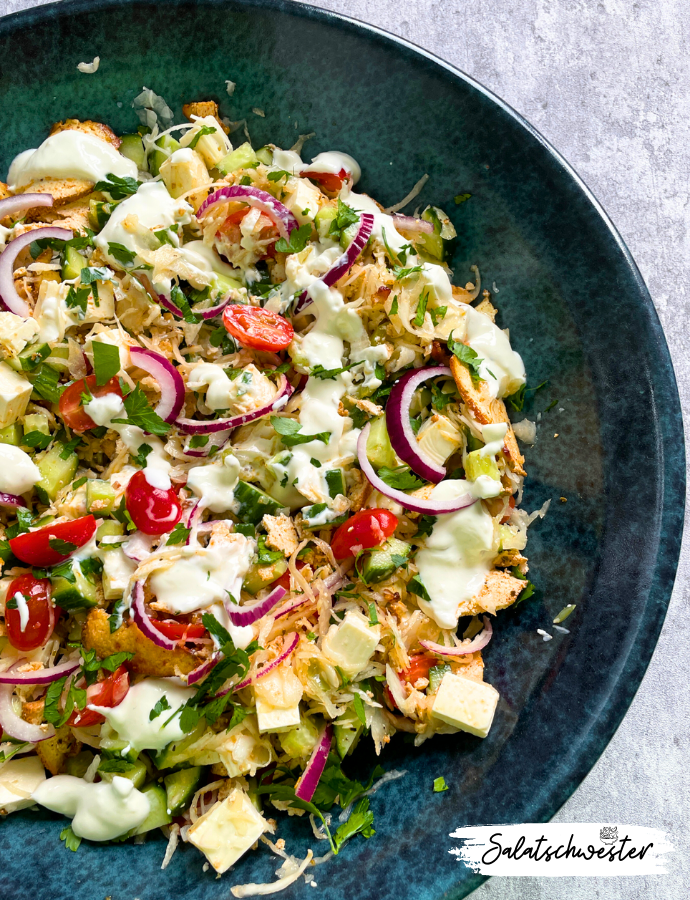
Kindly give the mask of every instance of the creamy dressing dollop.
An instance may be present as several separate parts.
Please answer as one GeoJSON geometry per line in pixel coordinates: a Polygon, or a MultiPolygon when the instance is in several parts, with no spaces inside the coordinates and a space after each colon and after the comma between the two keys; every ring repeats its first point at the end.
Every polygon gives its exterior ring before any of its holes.
{"type": "MultiPolygon", "coordinates": [[[[481,589],[495,557],[494,528],[493,519],[479,500],[472,505],[454,513],[439,515],[424,548],[418,551],[415,559],[421,579],[430,597],[430,603],[419,598],[419,607],[443,629],[457,628],[459,605],[475,596],[481,589]]],[[[473,484],[463,480],[446,480],[435,486],[431,494],[431,501],[451,501],[473,492],[473,484]]]]}
{"type": "Polygon", "coordinates": [[[92,841],[107,841],[119,837],[142,824],[150,812],[150,801],[144,793],[135,788],[131,780],[115,775],[111,782],[90,783],[81,778],[68,775],[58,775],[44,781],[33,793],[32,797],[37,803],[53,811],[72,818],[72,829],[75,835],[92,841]]]}
{"type": "Polygon", "coordinates": [[[0,491],[11,494],[20,495],[25,493],[41,480],[42,476],[40,471],[29,455],[18,447],[2,443],[0,447],[0,491]]]}
{"type": "Polygon", "coordinates": [[[111,144],[85,132],[74,130],[66,130],[50,136],[36,149],[31,149],[21,152],[13,161],[8,172],[8,187],[13,192],[33,182],[48,178],[63,179],[80,179],[92,182],[106,180],[109,173],[122,177],[137,178],[137,165],[119,153],[111,144]]]}
{"type": "Polygon", "coordinates": [[[161,678],[147,678],[130,687],[123,701],[117,707],[102,707],[90,704],[88,707],[104,716],[112,729],[136,751],[147,750],[160,750],[173,741],[180,740],[185,735],[180,726],[180,710],[195,693],[194,689],[182,686],[175,679],[161,678]],[[150,714],[158,702],[165,698],[169,705],[161,714],[151,719],[150,714]]]}

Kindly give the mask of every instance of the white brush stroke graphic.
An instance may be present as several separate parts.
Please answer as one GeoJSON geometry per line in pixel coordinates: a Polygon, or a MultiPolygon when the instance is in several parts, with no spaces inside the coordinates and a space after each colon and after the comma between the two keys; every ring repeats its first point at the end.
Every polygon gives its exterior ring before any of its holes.
{"type": "Polygon", "coordinates": [[[606,823],[549,823],[541,824],[497,825],[459,828],[449,836],[463,842],[461,846],[452,848],[449,852],[477,873],[493,876],[526,876],[549,877],[582,876],[633,876],[668,874],[661,855],[675,850],[664,831],[647,827],[606,823]]]}

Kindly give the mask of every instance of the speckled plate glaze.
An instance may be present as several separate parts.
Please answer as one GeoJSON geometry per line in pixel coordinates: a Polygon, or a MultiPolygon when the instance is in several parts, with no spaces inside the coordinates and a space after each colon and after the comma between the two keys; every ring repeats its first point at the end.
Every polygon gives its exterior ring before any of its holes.
{"type": "MultiPolygon", "coordinates": [[[[0,168],[4,174],[14,154],[43,140],[51,123],[64,117],[98,118],[123,133],[136,124],[130,101],[144,84],[163,95],[181,120],[182,103],[214,97],[232,120],[246,119],[255,146],[271,140],[289,148],[299,133],[316,132],[305,155],[336,148],[353,154],[363,166],[363,188],[385,203],[396,203],[425,172],[431,176],[418,203],[434,202],[449,212],[459,233],[452,262],[457,283],[467,282],[476,263],[486,286],[495,285],[501,323],[526,361],[530,384],[548,383],[525,408],[532,419],[542,411],[537,444],[528,451],[527,508],[552,500],[550,514],[530,530],[530,575],[540,589],[534,598],[499,616],[486,656],[486,677],[502,694],[493,729],[485,741],[466,735],[441,737],[417,750],[399,734],[382,761],[409,773],[372,798],[377,835],[368,841],[357,838],[337,857],[315,871],[319,895],[328,899],[463,898],[482,881],[448,854],[450,832],[461,825],[548,820],[581,782],[607,744],[630,704],[651,656],[670,597],[680,545],[685,488],[683,430],[675,379],[661,327],[638,269],[603,210],[571,169],[531,126],[473,80],[422,50],[365,25],[292,2],[92,0],[51,5],[0,20],[0,168]],[[545,644],[538,634],[567,602],[578,604],[564,634],[545,644]],[[76,65],[101,55],[97,75],[79,74],[76,65]],[[442,774],[451,790],[435,795],[431,782],[442,774]],[[226,94],[226,78],[238,83],[232,99],[226,94]],[[453,196],[467,192],[472,199],[456,207],[453,196]]],[[[84,845],[73,855],[57,839],[65,820],[43,812],[26,811],[0,823],[0,897],[4,900],[150,900],[226,898],[232,884],[272,880],[277,862],[264,848],[242,860],[219,884],[192,848],[179,850],[167,871],[159,871],[166,843],[158,837],[143,845],[84,845]]],[[[292,819],[279,825],[291,851],[300,854],[314,843],[308,823],[292,819]]],[[[349,765],[352,775],[370,772],[373,757],[360,749],[349,765]]],[[[283,894],[287,899],[313,895],[303,880],[283,894]]]]}

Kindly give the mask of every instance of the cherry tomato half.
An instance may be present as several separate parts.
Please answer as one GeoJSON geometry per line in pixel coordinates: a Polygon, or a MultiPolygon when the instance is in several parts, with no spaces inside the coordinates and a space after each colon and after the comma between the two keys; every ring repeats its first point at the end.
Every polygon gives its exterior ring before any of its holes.
{"type": "Polygon", "coordinates": [[[21,614],[19,609],[5,607],[5,620],[10,644],[17,649],[23,651],[32,651],[46,644],[54,629],[56,618],[56,612],[51,600],[51,582],[47,579],[36,579],[32,574],[25,574],[14,579],[9,586],[6,597],[6,605],[19,593],[24,596],[29,614],[28,621],[22,631],[21,624],[21,614]]]}
{"type": "Polygon", "coordinates": [[[365,509],[360,511],[337,529],[331,542],[331,546],[336,559],[343,559],[354,554],[352,547],[359,546],[365,549],[382,545],[385,540],[393,535],[398,524],[398,519],[393,513],[385,509],[365,509]]]}
{"type": "MultiPolygon", "coordinates": [[[[123,664],[113,673],[109,675],[103,680],[87,687],[87,705],[93,705],[111,708],[119,705],[127,694],[129,687],[129,673],[123,664]]],[[[71,726],[88,727],[102,723],[106,720],[103,715],[93,710],[86,708],[80,711],[75,709],[69,719],[67,724],[71,726]]]]}
{"type": "Polygon", "coordinates": [[[133,475],[128,484],[125,493],[126,506],[129,514],[137,528],[145,534],[158,535],[171,531],[179,521],[182,515],[182,509],[175,491],[171,488],[166,490],[150,485],[146,478],[144,471],[140,470],[133,475]]]}
{"type": "Polygon", "coordinates": [[[227,331],[244,346],[253,349],[263,351],[275,351],[284,349],[293,341],[294,333],[292,325],[283,317],[263,308],[237,304],[228,305],[223,314],[223,323],[227,331]]]}
{"type": "Polygon", "coordinates": [[[171,640],[180,641],[203,637],[206,633],[206,628],[201,624],[170,620],[159,620],[151,618],[150,621],[153,626],[165,636],[171,640]]]}
{"type": "Polygon", "coordinates": [[[423,655],[410,656],[410,666],[401,673],[401,679],[413,685],[419,678],[428,678],[429,670],[435,666],[437,662],[434,657],[423,655]]]}
{"type": "Polygon", "coordinates": [[[82,433],[97,426],[84,410],[82,396],[89,391],[94,398],[103,396],[111,392],[122,398],[122,391],[116,377],[109,380],[105,385],[97,386],[95,375],[91,375],[86,378],[75,382],[66,388],[59,399],[59,413],[68,427],[76,433],[82,433]]]}
{"type": "Polygon", "coordinates": [[[48,525],[35,531],[21,534],[9,541],[12,551],[17,558],[30,565],[41,567],[53,566],[66,560],[77,549],[89,542],[95,533],[97,525],[94,515],[88,515],[74,520],[48,525]]]}
{"type": "Polygon", "coordinates": [[[336,193],[340,191],[343,183],[351,175],[343,167],[337,174],[333,173],[310,171],[301,172],[302,177],[306,177],[315,182],[325,191],[331,193],[336,193]]]}

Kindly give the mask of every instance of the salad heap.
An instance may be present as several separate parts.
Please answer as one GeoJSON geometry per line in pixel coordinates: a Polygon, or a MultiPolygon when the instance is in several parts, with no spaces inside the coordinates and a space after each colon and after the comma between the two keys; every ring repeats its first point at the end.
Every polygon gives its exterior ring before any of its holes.
{"type": "Polygon", "coordinates": [[[490,617],[530,590],[523,551],[530,517],[519,508],[525,470],[503,398],[525,395],[525,371],[478,280],[455,287],[443,259],[454,229],[446,214],[433,206],[414,216],[392,214],[355,188],[361,174],[356,161],[344,153],[321,153],[305,164],[297,150],[231,144],[214,102],[185,106],[188,123],[172,126],[149,104],[138,132],[118,138],[105,124],[73,120],[57,123],[42,145],[15,158],[0,203],[4,248],[0,260],[0,480],[4,565],[0,606],[0,813],[37,803],[73,819],[61,835],[71,850],[82,840],[121,840],[162,828],[169,838],[166,865],[179,838],[198,846],[218,873],[224,872],[261,837],[285,860],[277,886],[297,879],[313,858],[296,861],[264,835],[275,831],[274,808],[306,814],[333,854],[354,834],[374,834],[366,786],[347,777],[341,765],[364,735],[379,754],[397,730],[412,735],[417,746],[438,733],[487,736],[500,695],[483,680],[482,652],[493,636],[490,617]],[[327,812],[337,802],[347,813],[332,833],[327,812]]]}

